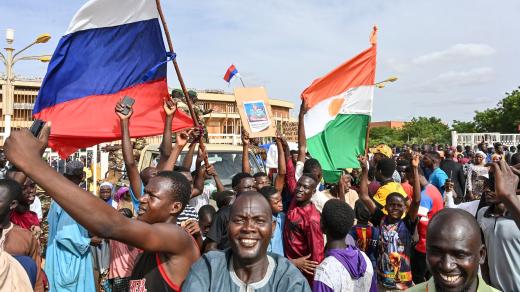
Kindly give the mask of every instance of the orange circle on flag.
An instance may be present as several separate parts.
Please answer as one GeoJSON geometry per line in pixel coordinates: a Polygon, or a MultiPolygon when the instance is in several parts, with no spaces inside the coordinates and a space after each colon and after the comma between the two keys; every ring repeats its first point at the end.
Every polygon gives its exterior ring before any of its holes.
{"type": "Polygon", "coordinates": [[[329,106],[328,111],[329,109],[329,114],[330,116],[334,116],[337,115],[341,108],[343,104],[344,100],[344,98],[338,98],[333,100],[332,100],[329,106]]]}

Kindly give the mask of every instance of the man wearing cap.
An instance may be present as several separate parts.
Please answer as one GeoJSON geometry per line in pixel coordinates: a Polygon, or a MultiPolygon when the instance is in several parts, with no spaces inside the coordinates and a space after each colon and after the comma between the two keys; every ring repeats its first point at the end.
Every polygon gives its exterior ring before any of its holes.
{"type": "MultiPolygon", "coordinates": [[[[385,158],[393,158],[393,153],[391,148],[385,144],[380,144],[370,150],[373,155],[372,161],[374,166],[382,159],[385,158]]],[[[397,183],[401,183],[401,178],[399,174],[396,169],[393,174],[392,177],[393,181],[397,183]]]]}
{"type": "MultiPolygon", "coordinates": [[[[90,248],[91,240],[86,229],[80,225],[53,200],[48,215],[49,230],[48,241],[48,245],[46,253],[45,271],[49,281],[50,291],[95,291],[95,287],[92,256],[90,252],[90,248]]],[[[64,174],[66,178],[78,186],[83,180],[83,162],[74,160],[67,163],[64,174]]]]}

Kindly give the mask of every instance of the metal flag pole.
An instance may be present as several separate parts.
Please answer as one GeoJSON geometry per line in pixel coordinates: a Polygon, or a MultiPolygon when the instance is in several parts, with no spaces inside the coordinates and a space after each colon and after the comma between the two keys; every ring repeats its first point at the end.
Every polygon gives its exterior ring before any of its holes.
{"type": "MultiPolygon", "coordinates": [[[[176,74],[178,78],[181,88],[185,97],[186,103],[188,107],[189,111],[195,127],[199,129],[199,121],[196,113],[193,108],[192,102],[190,98],[182,77],[176,58],[174,57],[172,60],[176,74]]],[[[157,8],[161,21],[167,41],[169,50],[172,53],[174,53],[174,49],[173,44],[163,12],[161,7],[160,0],[156,0],[156,4],[157,8]]],[[[199,142],[199,146],[203,152],[205,148],[202,137],[200,137],[199,142]]],[[[208,160],[205,157],[205,165],[209,166],[208,160]]]]}
{"type": "Polygon", "coordinates": [[[245,88],[245,85],[240,74],[238,76],[244,88],[245,88]]]}

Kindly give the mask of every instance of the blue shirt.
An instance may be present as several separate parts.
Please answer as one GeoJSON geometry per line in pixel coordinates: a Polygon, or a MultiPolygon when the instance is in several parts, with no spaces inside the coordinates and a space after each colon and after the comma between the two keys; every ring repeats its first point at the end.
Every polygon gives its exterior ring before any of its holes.
{"type": "MultiPolygon", "coordinates": [[[[133,192],[131,186],[129,188],[129,193],[131,197],[132,203],[134,208],[134,212],[137,213],[139,209],[140,202],[139,201],[133,192]]],[[[141,187],[141,192],[140,197],[143,196],[144,192],[144,184],[142,184],[141,187]]]]}
{"type": "Polygon", "coordinates": [[[379,229],[378,227],[369,225],[364,225],[358,224],[353,226],[351,230],[349,235],[354,239],[355,245],[367,255],[371,261],[374,269],[378,268],[376,264],[378,253],[379,229]]]}
{"type": "Polygon", "coordinates": [[[285,215],[282,211],[275,216],[273,214],[273,220],[276,221],[276,227],[269,244],[267,251],[270,252],[277,254],[281,256],[284,256],[283,238],[283,231],[285,220],[285,215]]]}
{"type": "Polygon", "coordinates": [[[440,168],[438,166],[432,173],[429,178],[429,182],[436,187],[443,196],[444,194],[445,186],[444,188],[445,183],[448,178],[447,174],[440,168]]]}
{"type": "Polygon", "coordinates": [[[80,225],[55,202],[53,200],[48,215],[49,230],[48,237],[48,246],[46,252],[45,272],[48,278],[51,292],[58,291],[95,291],[95,287],[93,271],[93,260],[90,251],[90,238],[86,229],[80,225]]]}

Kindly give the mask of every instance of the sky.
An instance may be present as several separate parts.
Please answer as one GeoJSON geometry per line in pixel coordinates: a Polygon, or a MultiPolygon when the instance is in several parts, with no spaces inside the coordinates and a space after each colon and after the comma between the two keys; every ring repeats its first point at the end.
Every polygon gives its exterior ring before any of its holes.
{"type": "MultiPolygon", "coordinates": [[[[379,27],[376,80],[380,81],[392,76],[400,78],[395,82],[375,91],[373,120],[408,120],[416,116],[436,116],[449,123],[455,120],[471,120],[476,110],[480,111],[494,106],[508,93],[519,86],[520,50],[519,25],[516,19],[520,12],[520,1],[514,0],[493,1],[473,0],[450,1],[446,0],[428,1],[381,0],[377,1],[329,0],[316,1],[302,0],[240,0],[213,0],[209,1],[163,0],[162,4],[185,82],[189,88],[204,89],[221,89],[229,92],[242,85],[236,78],[229,86],[222,78],[229,65],[235,63],[247,87],[264,86],[271,98],[284,99],[295,103],[294,116],[299,106],[301,92],[314,80],[369,47],[369,35],[374,24],[379,27]]],[[[75,0],[0,0],[0,47],[5,44],[4,36],[6,27],[15,29],[15,48],[20,48],[29,43],[40,33],[50,33],[53,38],[46,44],[34,46],[26,53],[32,55],[52,53],[75,13],[86,2],[75,0]]],[[[14,70],[17,75],[32,77],[44,77],[47,65],[33,61],[16,63],[14,70]]],[[[169,86],[179,86],[173,69],[168,69],[169,86]]]]}

